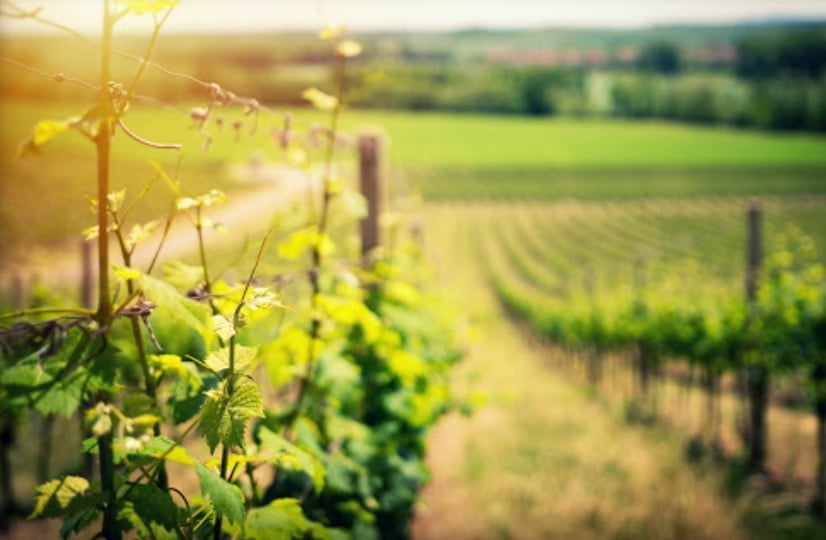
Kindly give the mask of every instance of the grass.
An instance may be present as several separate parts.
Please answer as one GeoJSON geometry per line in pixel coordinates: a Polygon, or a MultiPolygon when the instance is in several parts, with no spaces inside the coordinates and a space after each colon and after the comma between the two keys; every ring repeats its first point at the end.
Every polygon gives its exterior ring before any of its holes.
{"type": "Polygon", "coordinates": [[[653,167],[676,168],[719,166],[801,165],[826,166],[826,156],[823,151],[826,137],[806,134],[779,134],[710,127],[699,127],[658,121],[640,122],[616,120],[556,119],[521,117],[366,111],[351,114],[345,126],[374,122],[384,127],[392,139],[391,158],[401,166],[431,166],[451,168],[502,169],[625,167],[653,167]]]}
{"type": "Polygon", "coordinates": [[[458,200],[556,200],[573,199],[598,201],[603,200],[631,200],[645,198],[762,195],[823,193],[826,189],[826,167],[814,166],[730,166],[726,165],[691,168],[652,167],[527,169],[523,168],[474,170],[451,168],[412,168],[407,175],[420,189],[426,199],[443,201],[458,200]]]}
{"type": "MultiPolygon", "coordinates": [[[[352,111],[345,115],[343,128],[354,132],[367,125],[381,125],[389,139],[387,159],[396,191],[421,190],[427,199],[556,199],[565,198],[608,199],[719,194],[820,193],[826,191],[826,137],[801,134],[774,134],[653,122],[608,121],[364,111],[352,111]]],[[[16,160],[17,145],[40,119],[61,119],[84,113],[83,105],[29,103],[9,100],[0,103],[4,126],[0,133],[0,161],[6,171],[0,189],[0,243],[12,248],[35,243],[54,244],[90,225],[91,220],[84,210],[84,196],[93,191],[93,147],[77,133],[68,133],[47,144],[40,156],[16,160]]],[[[282,126],[282,116],[263,112],[256,132],[252,134],[252,121],[235,108],[221,112],[228,120],[223,130],[212,129],[214,140],[209,153],[200,151],[203,141],[184,112],[136,105],[126,119],[132,130],[151,140],[184,144],[183,152],[151,150],[119,134],[113,147],[114,183],[136,194],[155,174],[147,159],[159,161],[168,171],[175,171],[181,157],[180,177],[185,192],[197,194],[213,187],[235,192],[249,186],[229,176],[226,164],[258,160],[277,162],[283,160],[283,153],[274,143],[272,132],[282,126]],[[237,135],[228,125],[231,119],[242,119],[245,125],[237,135]]],[[[164,214],[170,195],[161,184],[152,190],[135,217],[142,220],[164,214]]],[[[327,119],[322,114],[304,110],[296,114],[299,131],[327,119]]]]}
{"type": "MultiPolygon", "coordinates": [[[[428,199],[624,199],[645,197],[798,193],[821,193],[826,191],[826,156],[823,138],[803,135],[775,135],[649,123],[552,121],[515,118],[398,113],[353,112],[346,117],[345,128],[356,131],[360,125],[383,124],[390,138],[388,157],[396,193],[420,189],[428,199]]],[[[60,119],[81,113],[82,107],[5,102],[0,109],[6,121],[0,133],[0,161],[7,172],[0,187],[0,243],[11,249],[34,244],[55,245],[91,225],[91,215],[86,213],[84,196],[92,193],[94,169],[92,146],[79,135],[71,132],[48,144],[41,155],[15,160],[16,147],[39,119],[60,119]]],[[[249,185],[231,178],[225,164],[252,160],[281,161],[283,153],[272,144],[271,131],[280,125],[282,119],[265,114],[257,134],[236,137],[228,128],[218,133],[208,154],[200,151],[203,140],[191,127],[189,119],[177,112],[139,108],[127,118],[132,129],[151,139],[184,143],[180,174],[184,191],[195,195],[213,187],[231,192],[245,190],[249,185]]],[[[157,160],[169,171],[177,170],[179,153],[147,149],[120,135],[114,146],[115,183],[136,194],[155,174],[147,159],[157,160]]],[[[134,215],[139,221],[157,217],[165,212],[171,195],[159,182],[134,215]]],[[[325,118],[305,111],[298,116],[304,127],[325,118]]]]}

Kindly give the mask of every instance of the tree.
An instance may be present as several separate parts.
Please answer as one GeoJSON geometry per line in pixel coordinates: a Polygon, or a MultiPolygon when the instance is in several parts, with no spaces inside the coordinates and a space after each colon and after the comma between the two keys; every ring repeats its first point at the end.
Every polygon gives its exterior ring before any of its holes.
{"type": "Polygon", "coordinates": [[[672,75],[678,73],[682,68],[682,62],[679,49],[674,43],[663,41],[654,41],[643,46],[640,52],[637,62],[638,68],[645,71],[656,72],[668,75],[672,75]]]}

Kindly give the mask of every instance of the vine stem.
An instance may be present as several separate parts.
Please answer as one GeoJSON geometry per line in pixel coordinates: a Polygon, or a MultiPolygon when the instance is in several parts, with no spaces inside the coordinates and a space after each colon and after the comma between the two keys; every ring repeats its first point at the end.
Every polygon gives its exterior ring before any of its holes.
{"type": "Polygon", "coordinates": [[[312,246],[312,264],[309,275],[312,292],[311,303],[311,312],[313,316],[311,324],[307,358],[307,366],[304,374],[300,382],[295,406],[285,425],[285,436],[289,439],[293,425],[299,416],[311,384],[315,366],[316,346],[321,326],[321,322],[317,315],[320,290],[319,276],[323,260],[322,247],[327,227],[330,203],[332,196],[330,188],[332,176],[332,167],[335,156],[335,141],[338,130],[339,118],[341,113],[345,82],[346,56],[340,55],[337,75],[336,104],[331,113],[330,124],[330,133],[326,155],[322,188],[323,192],[321,210],[318,222],[317,236],[312,246]]]}
{"type": "Polygon", "coordinates": [[[31,316],[32,315],[39,315],[57,313],[75,314],[88,316],[97,314],[93,310],[82,308],[74,308],[70,307],[64,308],[54,308],[48,307],[46,308],[34,308],[1,314],[0,316],[0,320],[31,316]]]}
{"type": "MultiPolygon", "coordinates": [[[[101,49],[99,106],[108,113],[103,115],[98,134],[95,139],[97,160],[98,225],[100,233],[98,237],[98,305],[96,317],[101,329],[108,329],[112,320],[109,275],[109,257],[107,232],[108,220],[108,200],[110,168],[111,133],[111,123],[114,116],[109,91],[112,39],[112,32],[115,21],[111,9],[110,0],[103,0],[103,21],[101,49]]],[[[102,535],[109,540],[121,540],[122,534],[117,519],[117,495],[115,487],[115,473],[113,445],[113,435],[108,433],[98,438],[100,472],[102,493],[104,501],[102,535]]],[[[110,401],[108,393],[102,392],[98,395],[98,402],[110,401]]]]}
{"type": "MultiPolygon", "coordinates": [[[[145,393],[151,400],[154,406],[158,409],[157,391],[155,381],[149,363],[145,343],[138,319],[130,316],[130,322],[134,341],[136,346],[138,359],[144,379],[145,393]]],[[[117,214],[113,213],[112,217],[115,224],[116,235],[121,251],[124,266],[128,268],[132,266],[132,257],[134,246],[130,249],[127,245],[122,232],[122,225],[119,221],[117,214]]],[[[162,462],[159,472],[158,479],[159,485],[164,489],[168,487],[168,477],[166,469],[162,462]]],[[[129,298],[138,295],[135,286],[135,280],[130,279],[126,281],[129,298]]],[[[161,435],[161,429],[160,422],[156,422],[153,426],[153,432],[155,436],[161,435]]]]}
{"type": "MultiPolygon", "coordinates": [[[[262,241],[255,261],[248,277],[238,303],[234,311],[232,323],[234,329],[239,328],[240,324],[241,311],[258,267],[263,257],[264,252],[275,227],[271,227],[266,234],[262,241]]],[[[235,347],[237,335],[233,334],[229,340],[229,364],[226,376],[227,384],[227,394],[230,400],[234,392],[235,374],[235,347]]],[[[231,449],[229,445],[222,445],[222,449],[220,469],[220,474],[221,478],[229,481],[228,472],[229,457],[231,449]]],[[[216,516],[216,522],[213,535],[214,540],[220,540],[223,517],[221,513],[217,511],[216,516]]]]}

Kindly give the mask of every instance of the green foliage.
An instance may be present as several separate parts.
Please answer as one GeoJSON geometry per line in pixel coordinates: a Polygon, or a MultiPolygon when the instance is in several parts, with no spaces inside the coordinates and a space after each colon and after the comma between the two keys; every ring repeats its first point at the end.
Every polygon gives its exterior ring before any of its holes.
{"type": "Polygon", "coordinates": [[[132,487],[126,496],[125,501],[131,504],[131,508],[144,524],[148,527],[155,524],[169,531],[174,530],[178,525],[178,509],[169,492],[163,490],[152,484],[139,484],[132,487]]]}
{"type": "Polygon", "coordinates": [[[736,67],[738,75],[749,78],[763,78],[790,75],[804,76],[816,78],[823,74],[826,66],[826,35],[822,28],[814,27],[794,28],[776,32],[767,32],[742,39],[738,45],[738,56],[736,67]]]}
{"type": "MultiPolygon", "coordinates": [[[[725,269],[732,251],[743,248],[742,220],[733,223],[724,216],[730,212],[740,213],[738,208],[712,210],[699,202],[692,209],[693,219],[680,218],[679,213],[688,209],[672,208],[659,218],[627,205],[617,205],[603,215],[590,214],[590,225],[579,219],[559,220],[538,233],[521,229],[521,238],[503,231],[492,235],[483,252],[488,260],[491,282],[509,313],[526,321],[544,337],[576,355],[590,357],[597,366],[610,353],[634,360],[642,378],[651,376],[665,360],[686,362],[712,376],[735,371],[750,362],[759,362],[775,374],[801,373],[808,379],[809,389],[798,389],[800,399],[812,400],[818,394],[822,373],[824,313],[826,309],[826,282],[822,261],[816,254],[817,241],[796,230],[782,231],[778,225],[796,219],[795,212],[768,211],[769,249],[760,277],[760,287],[756,304],[750,306],[743,295],[740,265],[725,269]],[[628,245],[624,234],[610,233],[613,224],[631,222],[640,235],[628,245]],[[584,279],[582,285],[572,281],[583,266],[601,269],[602,279],[584,279]],[[593,228],[588,238],[604,247],[565,238],[582,228],[593,228]],[[689,257],[700,249],[703,254],[702,265],[689,257]],[[686,247],[681,249],[673,243],[679,232],[686,247]],[[646,254],[649,263],[639,258],[641,252],[646,254]]],[[[817,233],[817,224],[807,232],[817,233]]]]}
{"type": "MultiPolygon", "coordinates": [[[[446,374],[458,358],[446,329],[421,300],[420,291],[401,276],[421,261],[406,261],[392,250],[376,254],[374,267],[364,268],[362,259],[336,247],[337,227],[351,227],[367,213],[365,200],[327,172],[317,212],[303,212],[296,226],[266,233],[245,278],[236,284],[216,279],[208,263],[203,231],[215,224],[207,213],[227,198],[218,188],[190,198],[160,161],[149,160],[156,176],[137,192],[109,185],[108,164],[116,146],[105,139],[124,113],[163,23],[177,1],[122,0],[104,19],[108,35],[121,16],[151,14],[156,30],[129,86],[116,82],[80,120],[38,123],[28,146],[36,150],[68,128],[78,128],[94,145],[98,160],[98,198],[87,197],[98,224],[85,232],[86,240],[99,239],[98,308],[29,309],[0,318],[0,412],[13,416],[29,413],[83,415],[86,440],[77,452],[98,454],[99,481],[71,476],[40,485],[33,517],[63,517],[63,537],[100,523],[102,537],[177,538],[268,538],[397,537],[405,531],[417,494],[427,477],[423,463],[425,430],[452,406],[446,374]],[[157,182],[171,191],[169,223],[181,212],[195,228],[199,260],[196,267],[173,261],[161,279],[138,267],[132,255],[153,237],[163,219],[142,217],[136,222],[132,212],[157,182]],[[167,465],[173,463],[192,469],[200,482],[201,495],[190,499],[177,487],[167,465]],[[280,282],[286,272],[308,276],[309,294],[299,286],[286,291],[293,308],[265,283],[280,282]],[[272,467],[273,485],[261,487],[256,468],[272,467]],[[117,261],[107,251],[111,239],[122,255],[117,261]],[[163,434],[182,423],[176,441],[163,434]],[[269,248],[270,236],[281,235],[276,247],[269,248]],[[214,458],[198,459],[208,451],[214,458]],[[197,427],[201,437],[189,436],[197,427]]],[[[318,109],[334,116],[328,131],[315,129],[282,148],[293,166],[314,171],[319,154],[326,172],[336,168],[337,125],[346,97],[313,87],[303,94],[318,109]]],[[[246,116],[256,116],[261,105],[253,98],[243,98],[212,84],[210,106],[193,114],[201,133],[212,109],[242,101],[246,116]]],[[[361,45],[343,37],[337,28],[322,32],[341,71],[338,87],[342,89],[345,65],[361,53],[361,45]]],[[[101,48],[102,64],[108,65],[112,51],[107,36],[101,48]]],[[[142,141],[121,124],[130,144],[142,141]]]]}
{"type": "Polygon", "coordinates": [[[228,388],[230,381],[223,381],[218,389],[208,391],[206,400],[201,410],[199,427],[212,453],[219,444],[232,448],[244,446],[244,436],[247,423],[252,418],[264,416],[262,398],[258,387],[252,382],[246,379],[239,379],[231,393],[228,388]]]}
{"type": "Polygon", "coordinates": [[[322,527],[307,520],[303,514],[300,502],[296,499],[279,499],[265,506],[253,509],[247,515],[244,529],[246,538],[250,540],[267,540],[275,538],[290,540],[325,540],[331,538],[326,530],[322,527]]]}
{"type": "Polygon", "coordinates": [[[140,15],[146,13],[157,13],[164,10],[173,8],[178,5],[178,0],[116,0],[116,3],[123,5],[131,12],[137,15],[140,15]]]}
{"type": "Polygon", "coordinates": [[[316,493],[320,492],[324,487],[326,475],[326,470],[322,462],[316,457],[312,451],[303,449],[291,443],[276,433],[264,427],[257,432],[257,438],[261,439],[259,449],[268,452],[274,452],[280,467],[287,470],[297,470],[307,474],[311,481],[313,488],[316,493]]]}
{"type": "Polygon", "coordinates": [[[71,505],[77,505],[90,488],[90,484],[85,478],[74,476],[66,476],[61,479],[50,481],[36,488],[37,498],[31,518],[42,517],[59,517],[69,513],[71,505]]]}
{"type": "Polygon", "coordinates": [[[680,51],[676,44],[665,41],[648,42],[640,51],[637,61],[637,66],[644,71],[651,71],[667,75],[672,75],[678,73],[682,67],[682,60],[680,55],[680,51]]]}
{"type": "Polygon", "coordinates": [[[214,509],[224,515],[231,521],[235,523],[243,523],[245,514],[244,497],[240,489],[236,486],[228,482],[220,476],[199,462],[195,461],[195,469],[200,482],[202,493],[209,498],[214,509]]]}

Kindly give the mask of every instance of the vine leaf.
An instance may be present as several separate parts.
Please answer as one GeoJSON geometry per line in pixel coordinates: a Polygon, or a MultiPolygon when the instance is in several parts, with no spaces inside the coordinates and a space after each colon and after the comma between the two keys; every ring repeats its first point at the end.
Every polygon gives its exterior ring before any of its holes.
{"type": "Polygon", "coordinates": [[[336,45],[336,53],[340,56],[347,58],[351,58],[357,56],[361,53],[363,49],[361,45],[357,42],[353,40],[345,40],[336,45]]]}
{"type": "Polygon", "coordinates": [[[70,121],[62,121],[45,120],[39,122],[35,127],[32,139],[33,144],[38,147],[43,145],[52,138],[68,130],[70,121]]]}
{"type": "Polygon", "coordinates": [[[253,509],[248,513],[245,525],[245,538],[252,540],[266,540],[274,538],[292,539],[315,538],[330,538],[329,533],[320,526],[307,520],[303,513],[298,500],[293,498],[285,498],[275,500],[267,506],[253,509]]]}
{"type": "Polygon", "coordinates": [[[165,281],[181,291],[189,291],[195,288],[201,281],[203,277],[203,268],[199,266],[195,266],[187,265],[179,261],[172,261],[163,265],[162,269],[165,281]]]}
{"type": "Polygon", "coordinates": [[[209,332],[206,322],[209,316],[209,308],[183,296],[172,286],[160,280],[151,277],[144,274],[141,279],[143,289],[147,297],[153,301],[158,307],[158,311],[166,313],[198,332],[206,338],[209,332]]]}
{"type": "Polygon", "coordinates": [[[238,487],[231,484],[202,464],[196,461],[195,464],[196,472],[201,485],[201,490],[204,495],[209,497],[215,510],[227,517],[232,522],[241,524],[244,520],[244,499],[242,493],[238,487]]]}
{"type": "Polygon", "coordinates": [[[323,40],[330,40],[340,38],[344,33],[346,29],[344,25],[338,24],[334,25],[328,25],[319,32],[319,37],[323,40]]]}
{"type": "Polygon", "coordinates": [[[112,267],[114,276],[124,281],[139,279],[142,275],[139,269],[128,267],[115,263],[110,263],[111,268],[112,267]]]}
{"type": "Polygon", "coordinates": [[[306,473],[312,481],[316,493],[320,493],[324,486],[326,475],[325,467],[319,459],[309,452],[291,443],[280,435],[263,427],[258,434],[261,441],[261,448],[279,454],[279,465],[283,467],[298,469],[306,473]]]}
{"type": "Polygon", "coordinates": [[[325,111],[333,111],[338,105],[338,99],[334,96],[327,94],[315,87],[310,87],[302,92],[302,98],[310,102],[317,109],[325,111]]]}
{"type": "Polygon", "coordinates": [[[210,452],[214,452],[216,446],[220,443],[229,447],[243,447],[246,422],[252,418],[264,416],[262,396],[255,384],[247,379],[242,379],[235,387],[232,395],[228,397],[225,389],[220,391],[214,390],[207,393],[207,399],[201,411],[200,429],[206,439],[210,452]]]}
{"type": "MultiPolygon", "coordinates": [[[[239,372],[243,371],[250,366],[257,356],[258,348],[238,345],[235,345],[234,369],[239,372]]],[[[229,347],[225,347],[217,351],[211,352],[207,357],[204,362],[210,369],[216,373],[229,368],[229,347]]],[[[220,334],[216,328],[216,333],[220,334]]]]}
{"type": "Polygon", "coordinates": [[[65,418],[70,418],[79,407],[84,392],[84,388],[87,376],[86,371],[81,368],[70,375],[57,382],[48,389],[36,403],[35,407],[37,411],[44,415],[56,413],[62,414],[65,418]]]}
{"type": "Polygon", "coordinates": [[[349,217],[356,219],[362,219],[368,217],[368,204],[366,198],[360,193],[354,190],[344,189],[339,196],[343,207],[349,217]]]}
{"type": "Polygon", "coordinates": [[[63,515],[68,509],[70,505],[89,490],[89,483],[85,478],[76,476],[67,476],[61,479],[52,480],[41,485],[36,488],[37,496],[35,507],[29,519],[40,517],[54,517],[63,515]]]}
{"type": "Polygon", "coordinates": [[[169,493],[152,484],[140,484],[132,487],[126,498],[132,505],[134,511],[145,524],[156,523],[167,529],[174,529],[177,524],[177,507],[169,493]]]}
{"type": "Polygon", "coordinates": [[[38,121],[30,137],[20,144],[19,156],[22,157],[30,153],[39,151],[42,146],[50,140],[66,131],[71,127],[78,122],[79,118],[75,117],[63,121],[47,120],[38,121]]]}
{"type": "Polygon", "coordinates": [[[335,246],[328,235],[320,233],[317,226],[313,225],[294,232],[288,236],[286,240],[281,243],[277,246],[277,252],[280,257],[290,261],[297,261],[302,255],[307,254],[311,246],[318,246],[320,253],[323,257],[331,256],[335,251],[335,246]]]}
{"type": "MultiPolygon", "coordinates": [[[[232,322],[226,317],[220,314],[212,316],[210,320],[213,331],[223,340],[228,340],[236,334],[235,328],[232,322]]],[[[228,360],[227,365],[228,367],[228,360]]]]}
{"type": "Polygon", "coordinates": [[[195,461],[184,448],[169,438],[162,436],[156,436],[135,452],[138,455],[142,455],[173,462],[180,463],[187,465],[192,465],[195,461]]]}
{"type": "Polygon", "coordinates": [[[133,225],[125,242],[127,249],[131,251],[137,244],[146,239],[153,233],[160,223],[158,220],[152,220],[142,225],[138,224],[133,225]]]}
{"type": "Polygon", "coordinates": [[[146,13],[157,13],[165,9],[176,7],[178,4],[178,0],[116,0],[116,3],[123,5],[131,12],[137,15],[140,15],[146,13]]]}
{"type": "Polygon", "coordinates": [[[53,378],[49,373],[44,370],[37,360],[39,360],[38,355],[33,355],[29,358],[24,359],[16,364],[6,368],[0,375],[0,384],[24,387],[31,387],[50,382],[53,378]]]}

